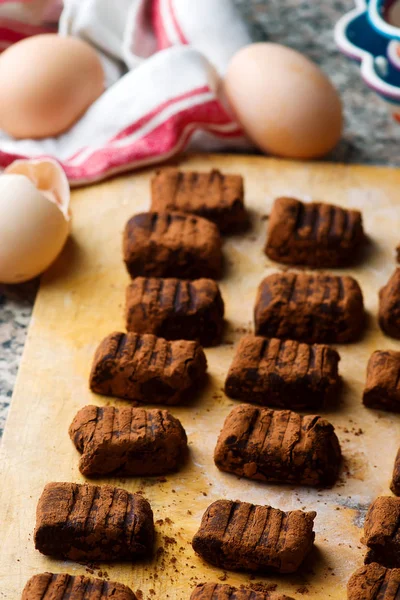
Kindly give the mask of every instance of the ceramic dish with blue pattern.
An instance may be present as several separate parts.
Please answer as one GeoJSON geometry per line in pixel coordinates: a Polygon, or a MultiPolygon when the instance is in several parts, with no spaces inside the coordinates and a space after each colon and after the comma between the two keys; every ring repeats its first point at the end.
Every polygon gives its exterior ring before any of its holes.
{"type": "Polygon", "coordinates": [[[350,58],[356,60],[361,63],[361,74],[366,84],[384,99],[395,119],[400,122],[400,0],[356,0],[356,7],[340,19],[335,28],[335,38],[340,50],[350,58]]]}

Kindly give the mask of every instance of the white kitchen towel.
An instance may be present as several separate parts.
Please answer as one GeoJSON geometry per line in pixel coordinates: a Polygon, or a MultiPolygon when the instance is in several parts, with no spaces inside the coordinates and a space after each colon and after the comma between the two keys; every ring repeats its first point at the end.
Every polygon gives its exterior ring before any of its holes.
{"type": "Polygon", "coordinates": [[[58,137],[41,140],[15,140],[0,132],[0,166],[6,166],[18,158],[52,156],[61,162],[71,183],[77,185],[97,181],[116,173],[165,160],[189,146],[199,150],[236,148],[247,149],[249,145],[222,96],[221,78],[232,55],[241,47],[252,41],[231,0],[65,0],[62,12],[59,0],[34,0],[22,2],[5,2],[0,0],[0,44],[3,49],[13,41],[12,31],[17,32],[19,37],[52,30],[59,17],[59,35],[73,35],[86,40],[98,51],[105,69],[107,90],[70,130],[58,137]]]}

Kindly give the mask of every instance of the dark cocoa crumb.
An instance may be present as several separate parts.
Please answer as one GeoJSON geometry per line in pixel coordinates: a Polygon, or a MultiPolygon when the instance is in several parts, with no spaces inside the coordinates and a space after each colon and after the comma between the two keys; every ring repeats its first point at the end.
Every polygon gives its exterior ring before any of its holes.
{"type": "Polygon", "coordinates": [[[250,589],[254,591],[259,592],[268,593],[276,590],[277,586],[277,584],[268,584],[260,582],[256,582],[249,585],[250,589]]]}
{"type": "Polygon", "coordinates": [[[156,595],[156,593],[154,589],[150,589],[149,591],[150,595],[154,595],[152,596],[156,595]]]}
{"type": "Polygon", "coordinates": [[[251,327],[238,327],[234,328],[234,330],[236,333],[245,334],[250,334],[251,332],[251,327]]]}
{"type": "Polygon", "coordinates": [[[187,514],[190,515],[192,515],[192,511],[191,510],[187,510],[187,514]]]}
{"type": "Polygon", "coordinates": [[[296,591],[296,593],[303,594],[301,595],[306,594],[310,593],[309,592],[309,589],[305,586],[303,586],[299,588],[296,591]]]}
{"type": "Polygon", "coordinates": [[[177,560],[176,557],[172,557],[170,561],[172,564],[176,564],[177,560]]]}
{"type": "Polygon", "coordinates": [[[202,491],[202,493],[201,491],[202,495],[206,497],[207,496],[208,496],[207,492],[202,491]]]}
{"type": "Polygon", "coordinates": [[[173,523],[173,521],[168,517],[165,518],[165,523],[169,525],[172,525],[173,523]]]}
{"type": "Polygon", "coordinates": [[[177,544],[176,539],[172,537],[166,536],[164,536],[164,540],[166,545],[170,545],[177,544]]]}
{"type": "Polygon", "coordinates": [[[159,520],[155,521],[155,524],[158,525],[162,525],[164,524],[164,520],[162,519],[157,519],[159,520]]]}

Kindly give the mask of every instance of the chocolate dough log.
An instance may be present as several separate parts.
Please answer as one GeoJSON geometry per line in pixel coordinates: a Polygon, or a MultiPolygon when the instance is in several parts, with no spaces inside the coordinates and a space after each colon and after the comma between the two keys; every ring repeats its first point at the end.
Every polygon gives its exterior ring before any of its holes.
{"type": "Polygon", "coordinates": [[[99,486],[69,483],[49,483],[45,488],[39,500],[36,513],[35,546],[42,554],[75,561],[111,561],[124,560],[131,561],[152,555],[154,536],[153,514],[149,503],[140,495],[107,485],[99,486]]]}
{"type": "Polygon", "coordinates": [[[389,336],[396,339],[400,339],[400,268],[397,268],[385,286],[379,291],[379,324],[383,332],[389,336]]]}
{"type": "Polygon", "coordinates": [[[203,350],[197,342],[181,340],[170,342],[150,334],[123,333],[115,332],[104,339],[96,351],[90,376],[90,387],[93,392],[147,403],[172,405],[182,402],[191,388],[204,380],[207,367],[207,361],[203,350]]]}
{"type": "Polygon", "coordinates": [[[123,244],[123,254],[125,263],[131,277],[142,276],[172,277],[192,279],[205,278],[217,279],[221,277],[222,271],[222,261],[221,238],[217,226],[209,221],[200,217],[173,212],[150,212],[137,214],[129,220],[125,228],[123,244]]]}
{"type": "Polygon", "coordinates": [[[270,339],[248,335],[240,340],[234,359],[229,370],[225,384],[225,392],[230,397],[252,403],[296,410],[301,409],[319,409],[333,400],[337,396],[340,386],[340,379],[338,371],[339,355],[335,350],[325,345],[310,345],[290,340],[285,341],[275,338],[270,339]]]}
{"type": "Polygon", "coordinates": [[[361,212],[354,210],[347,210],[338,206],[324,203],[305,203],[293,198],[284,197],[276,199],[269,219],[268,236],[265,252],[269,258],[280,263],[296,265],[307,265],[311,267],[335,267],[344,266],[352,263],[356,252],[365,238],[363,229],[361,212]]]}
{"type": "Polygon", "coordinates": [[[160,475],[177,470],[187,456],[187,437],[181,423],[166,410],[125,407],[117,408],[110,406],[102,407],[86,406],[77,413],[69,429],[69,434],[77,449],[82,455],[79,466],[81,473],[86,476],[117,475],[139,476],[160,475]]]}
{"type": "Polygon", "coordinates": [[[244,193],[243,178],[239,175],[225,175],[215,169],[208,173],[190,172],[182,172],[175,168],[165,168],[156,172],[151,183],[152,200],[151,211],[180,211],[184,213],[191,213],[206,218],[215,223],[222,232],[228,232],[243,229],[247,222],[247,217],[244,205],[244,193]]]}
{"type": "Polygon", "coordinates": [[[259,506],[244,502],[225,500],[218,500],[209,506],[203,516],[200,527],[192,542],[194,550],[206,561],[218,567],[230,570],[245,570],[253,572],[271,571],[281,573],[292,573],[298,570],[301,564],[312,548],[314,540],[313,523],[316,513],[312,512],[305,513],[299,510],[286,512],[267,506],[259,506]]]}
{"type": "Polygon", "coordinates": [[[367,513],[364,528],[364,535],[361,541],[366,544],[369,550],[365,559],[365,564],[369,564],[375,562],[389,568],[396,568],[400,567],[400,498],[385,496],[380,496],[371,505],[367,513]]]}
{"type": "Polygon", "coordinates": [[[137,600],[135,595],[129,588],[124,585],[106,580],[63,574],[43,573],[32,577],[27,583],[22,594],[21,600],[137,600]]]}
{"type": "Polygon", "coordinates": [[[285,339],[292,339],[309,343],[342,343],[356,341],[360,336],[365,322],[362,292],[357,282],[351,276],[338,276],[319,274],[281,272],[266,277],[259,286],[255,308],[255,329],[257,334],[285,339]]]}
{"type": "Polygon", "coordinates": [[[249,478],[263,481],[301,484],[319,487],[333,485],[338,477],[341,461],[341,452],[339,442],[332,425],[326,420],[318,416],[302,416],[289,410],[281,411],[255,407],[245,404],[234,408],[227,417],[217,442],[214,455],[215,463],[220,470],[249,478]]]}
{"type": "Polygon", "coordinates": [[[293,600],[292,598],[273,591],[256,591],[249,588],[237,588],[227,585],[213,583],[199,584],[191,594],[190,600],[293,600]]]}
{"type": "Polygon", "coordinates": [[[390,487],[391,491],[397,496],[400,496],[400,449],[399,449],[396,456],[393,471],[392,479],[390,487]]]}
{"type": "Polygon", "coordinates": [[[367,377],[366,384],[363,395],[363,401],[364,405],[370,408],[400,412],[400,352],[390,350],[386,351],[378,351],[373,352],[369,360],[367,368],[367,377]]]}
{"type": "Polygon", "coordinates": [[[192,282],[188,280],[138,277],[127,287],[126,296],[126,326],[128,331],[134,331],[138,333],[150,333],[169,340],[197,340],[203,346],[211,346],[216,345],[220,342],[223,329],[224,305],[218,285],[212,279],[200,279],[192,282]]]}
{"type": "Polygon", "coordinates": [[[347,588],[347,600],[395,600],[400,597],[400,569],[388,569],[376,563],[372,563],[359,569],[353,574],[349,580],[347,588]]]}

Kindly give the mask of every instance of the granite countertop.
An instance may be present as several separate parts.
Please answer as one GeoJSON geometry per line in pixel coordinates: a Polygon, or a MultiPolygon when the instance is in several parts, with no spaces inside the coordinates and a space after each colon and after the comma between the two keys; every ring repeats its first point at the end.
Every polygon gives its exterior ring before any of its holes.
{"type": "MultiPolygon", "coordinates": [[[[340,17],[354,6],[354,0],[339,0],[327,2],[311,2],[307,0],[234,0],[253,28],[256,39],[266,39],[288,45],[304,53],[320,65],[331,78],[341,93],[345,109],[346,127],[344,139],[329,159],[343,162],[400,165],[399,143],[400,139],[400,127],[392,121],[383,102],[365,86],[361,79],[357,64],[350,62],[336,50],[333,38],[333,26],[340,17]]],[[[3,429],[31,314],[37,283],[33,282],[19,286],[0,287],[0,436],[3,429]]]]}

